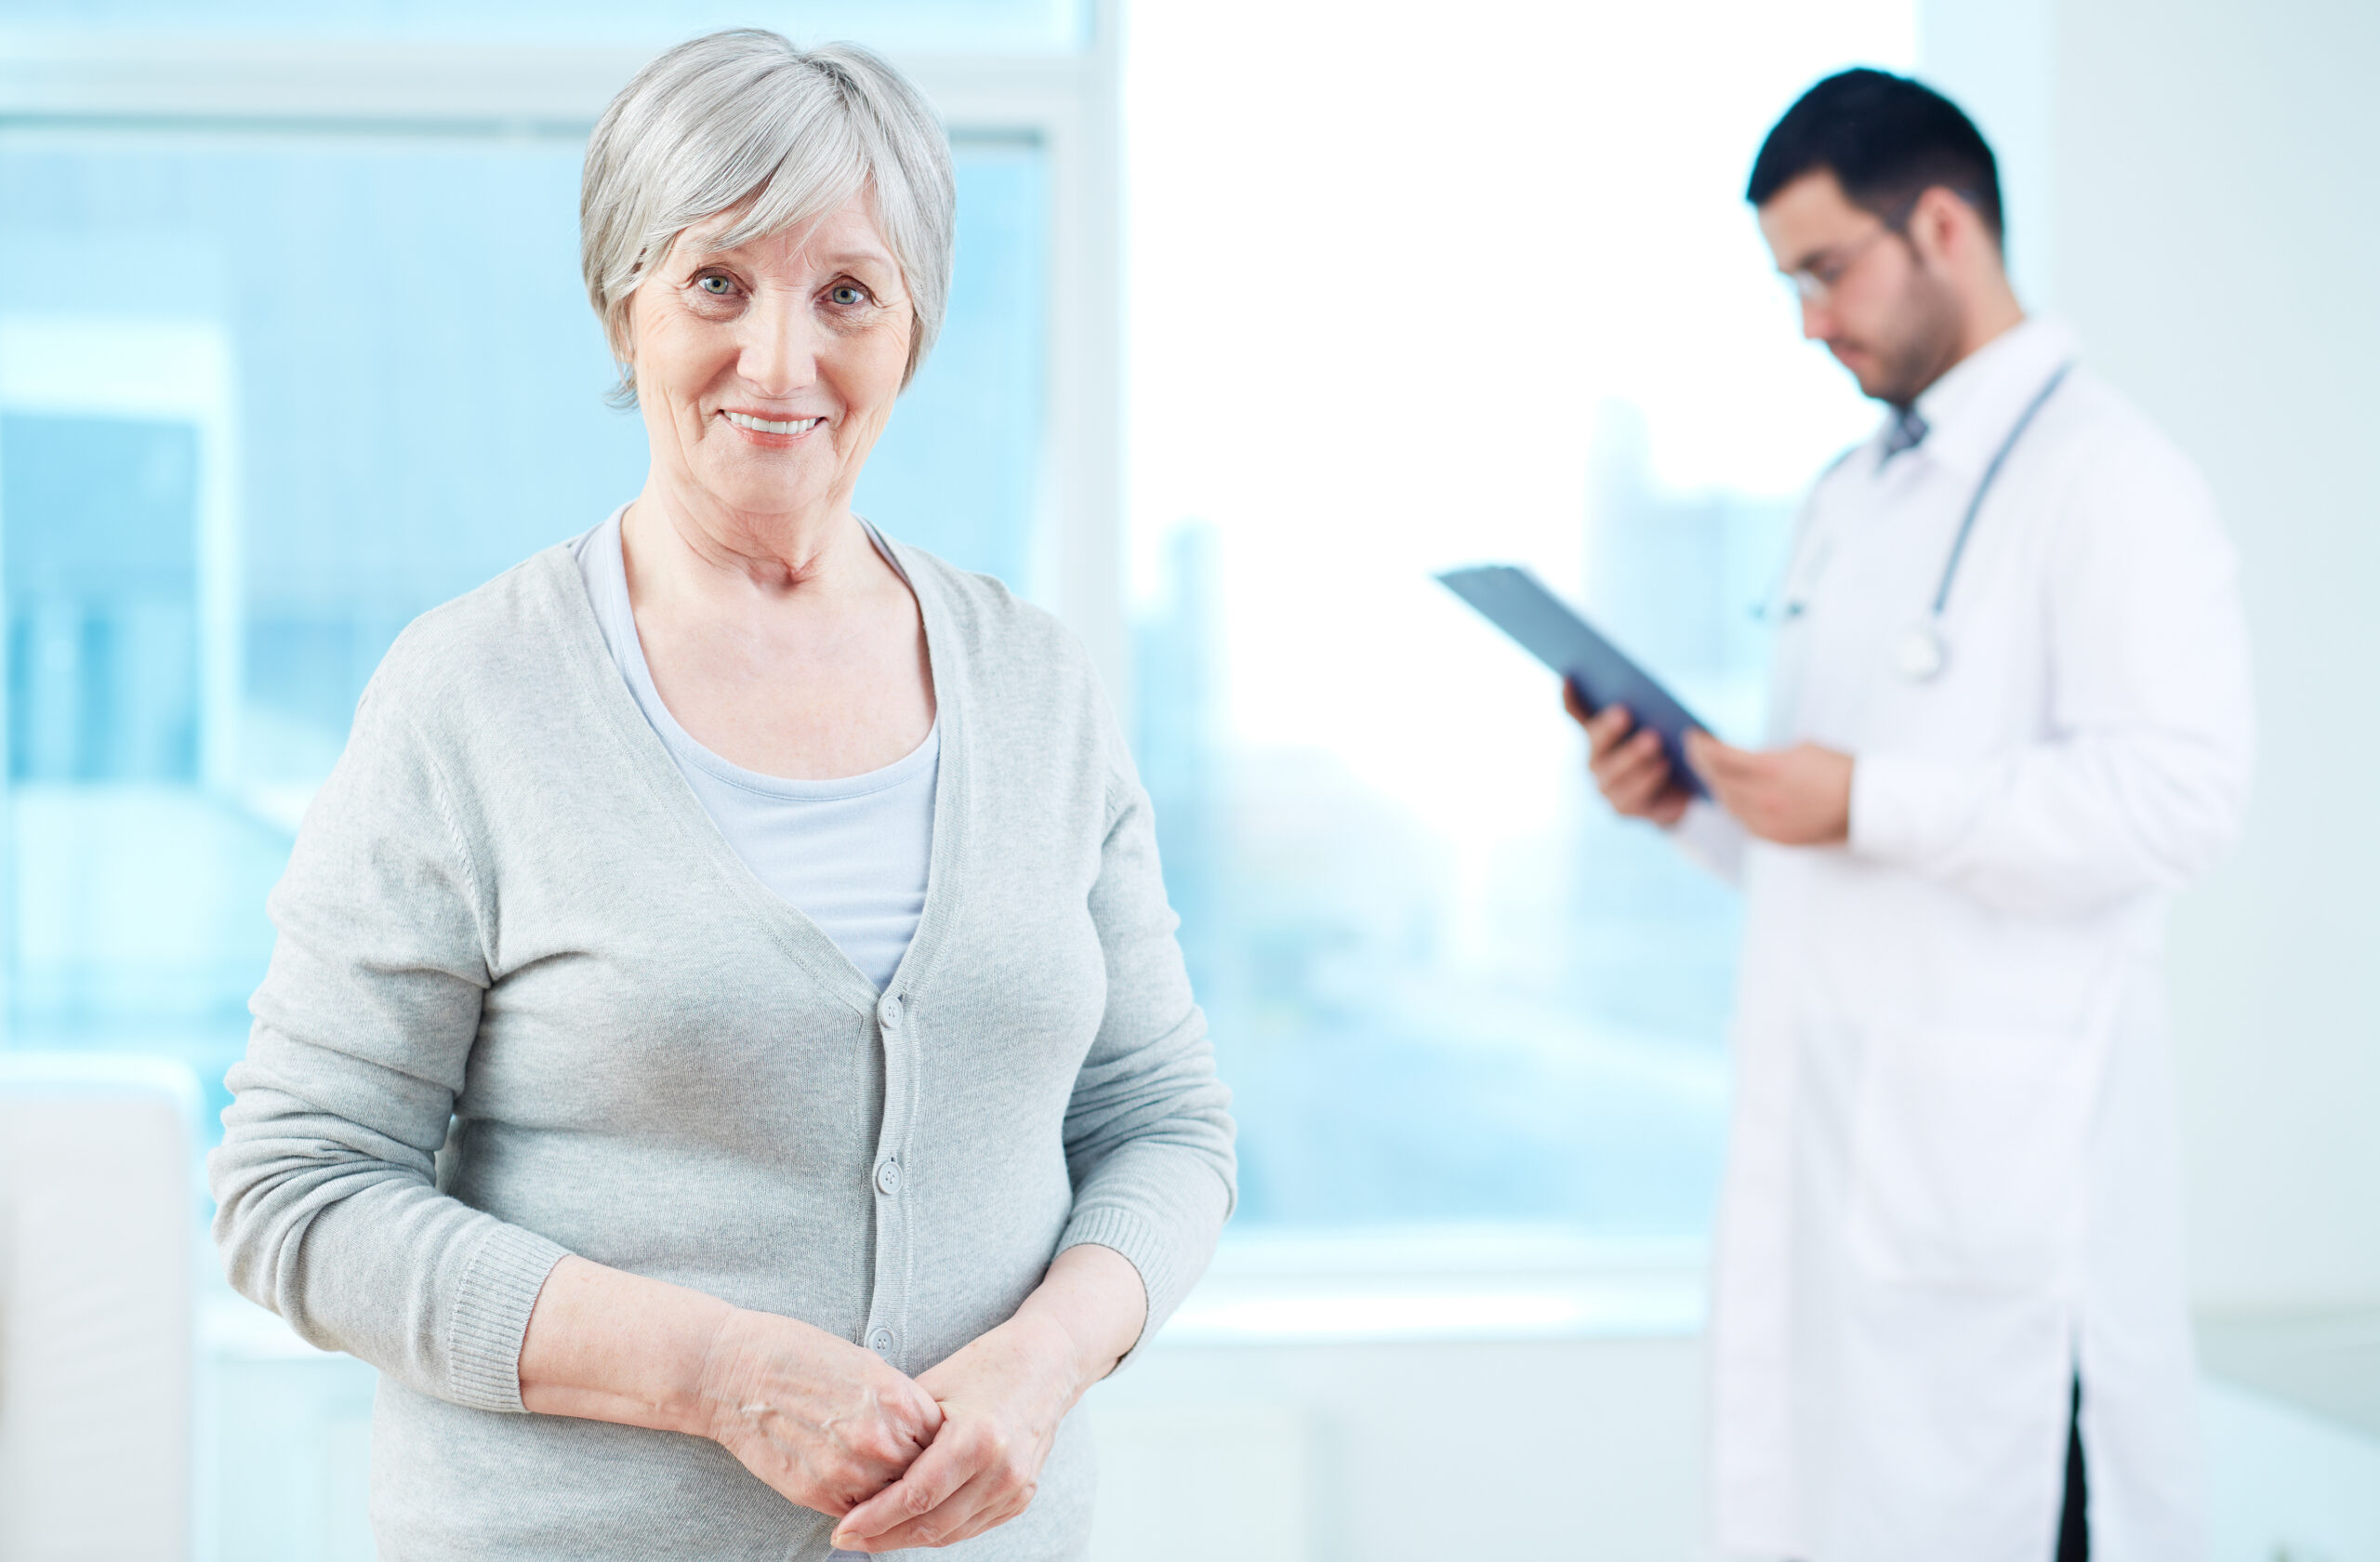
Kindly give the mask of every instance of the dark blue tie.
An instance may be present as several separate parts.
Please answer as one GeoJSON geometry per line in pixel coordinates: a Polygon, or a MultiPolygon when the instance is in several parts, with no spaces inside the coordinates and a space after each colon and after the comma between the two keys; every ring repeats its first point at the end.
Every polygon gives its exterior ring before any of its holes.
{"type": "Polygon", "coordinates": [[[1899,411],[1886,431],[1882,462],[1887,462],[1896,456],[1919,445],[1929,432],[1929,425],[1911,406],[1899,411]]]}

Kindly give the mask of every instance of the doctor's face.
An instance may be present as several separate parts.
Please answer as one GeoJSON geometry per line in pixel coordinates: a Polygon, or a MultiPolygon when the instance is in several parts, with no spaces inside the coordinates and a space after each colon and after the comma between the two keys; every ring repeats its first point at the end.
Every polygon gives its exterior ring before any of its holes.
{"type": "Polygon", "coordinates": [[[1780,272],[1796,285],[1805,338],[1822,342],[1871,397],[1904,407],[1958,359],[1960,311],[1953,285],[1898,224],[1851,204],[1831,171],[1820,170],[1793,180],[1758,208],[1758,221],[1780,272]]]}

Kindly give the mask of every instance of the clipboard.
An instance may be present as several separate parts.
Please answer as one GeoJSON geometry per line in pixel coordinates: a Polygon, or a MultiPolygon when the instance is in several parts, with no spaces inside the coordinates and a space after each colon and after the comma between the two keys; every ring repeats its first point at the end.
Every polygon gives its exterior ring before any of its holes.
{"type": "Polygon", "coordinates": [[[1447,571],[1435,577],[1576,688],[1592,712],[1616,702],[1625,706],[1639,724],[1658,734],[1676,781],[1694,796],[1708,797],[1707,789],[1685,760],[1684,738],[1688,729],[1709,730],[1657,681],[1612,644],[1527,569],[1511,565],[1488,564],[1447,571]]]}

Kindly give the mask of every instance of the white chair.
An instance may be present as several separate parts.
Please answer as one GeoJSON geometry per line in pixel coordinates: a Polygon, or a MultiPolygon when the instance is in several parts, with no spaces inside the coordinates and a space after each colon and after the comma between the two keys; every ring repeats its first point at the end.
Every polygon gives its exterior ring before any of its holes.
{"type": "Polygon", "coordinates": [[[0,1052],[0,1557],[25,1562],[185,1562],[192,1551],[192,1126],[198,1092],[186,1068],[153,1060],[0,1052]]]}

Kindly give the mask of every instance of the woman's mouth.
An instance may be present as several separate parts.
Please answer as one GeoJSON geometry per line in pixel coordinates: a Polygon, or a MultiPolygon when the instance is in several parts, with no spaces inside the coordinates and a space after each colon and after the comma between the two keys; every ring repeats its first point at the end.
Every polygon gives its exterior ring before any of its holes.
{"type": "Polygon", "coordinates": [[[755,433],[790,436],[804,433],[825,422],[823,416],[779,420],[762,418],[753,415],[723,409],[721,415],[734,426],[755,433]]]}

